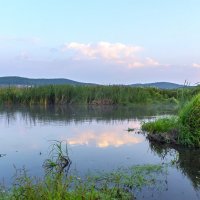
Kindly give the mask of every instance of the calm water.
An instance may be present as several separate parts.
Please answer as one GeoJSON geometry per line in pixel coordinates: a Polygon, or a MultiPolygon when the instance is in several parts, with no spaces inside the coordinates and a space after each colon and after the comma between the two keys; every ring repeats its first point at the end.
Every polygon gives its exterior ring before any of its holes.
{"type": "Polygon", "coordinates": [[[8,185],[12,182],[12,178],[15,171],[14,167],[19,168],[25,167],[32,175],[41,176],[44,174],[42,166],[45,159],[48,158],[49,147],[52,140],[67,140],[69,153],[72,163],[70,170],[77,170],[81,176],[92,171],[110,171],[117,168],[141,164],[155,164],[168,163],[176,158],[176,162],[173,167],[169,167],[165,176],[165,184],[164,188],[152,196],[152,194],[145,192],[141,195],[138,194],[138,199],[175,199],[177,200],[200,199],[200,150],[191,150],[180,148],[175,149],[165,146],[158,146],[149,142],[144,135],[138,133],[142,121],[151,120],[159,116],[172,114],[176,111],[169,106],[156,106],[116,107],[112,106],[98,107],[89,107],[78,106],[74,107],[33,107],[29,108],[25,107],[0,107],[0,154],[3,154],[0,158],[0,179],[8,185]],[[133,132],[127,132],[128,127],[136,130],[133,132]]]}

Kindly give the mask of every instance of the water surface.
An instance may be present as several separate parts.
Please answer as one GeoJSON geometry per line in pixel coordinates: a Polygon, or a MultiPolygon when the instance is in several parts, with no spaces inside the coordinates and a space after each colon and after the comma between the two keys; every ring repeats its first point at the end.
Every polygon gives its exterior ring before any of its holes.
{"type": "Polygon", "coordinates": [[[3,154],[0,158],[0,178],[8,185],[12,182],[12,178],[16,168],[20,168],[24,167],[29,170],[30,174],[37,176],[42,176],[44,172],[42,166],[45,159],[48,158],[49,148],[52,140],[67,140],[69,155],[72,161],[72,165],[70,166],[70,170],[76,170],[81,176],[92,171],[109,171],[117,169],[120,167],[127,167],[135,165],[169,163],[173,160],[174,165],[169,167],[165,176],[165,184],[164,188],[152,196],[146,192],[141,195],[137,195],[138,199],[200,199],[199,185],[200,183],[200,150],[190,150],[182,148],[174,148],[166,146],[162,146],[150,143],[143,134],[138,134],[142,122],[148,120],[152,120],[157,117],[176,113],[176,109],[170,106],[157,105],[147,106],[142,105],[129,107],[121,106],[101,106],[97,107],[89,106],[45,107],[0,107],[0,154],[3,154]],[[134,128],[134,132],[127,132],[127,128],[134,128]]]}

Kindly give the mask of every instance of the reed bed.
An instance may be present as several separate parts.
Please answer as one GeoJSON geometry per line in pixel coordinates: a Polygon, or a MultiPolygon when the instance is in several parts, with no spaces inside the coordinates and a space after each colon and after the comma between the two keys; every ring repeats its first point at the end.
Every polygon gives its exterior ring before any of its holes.
{"type": "Polygon", "coordinates": [[[173,90],[167,90],[155,88],[129,87],[131,86],[84,86],[62,85],[51,85],[49,86],[30,87],[22,88],[12,87],[0,89],[0,104],[11,104],[34,105],[34,104],[41,105],[52,105],[75,104],[82,104],[103,105],[120,104],[124,105],[142,103],[153,103],[160,102],[177,103],[181,101],[185,101],[189,99],[200,91],[200,87],[185,88],[173,90]]]}

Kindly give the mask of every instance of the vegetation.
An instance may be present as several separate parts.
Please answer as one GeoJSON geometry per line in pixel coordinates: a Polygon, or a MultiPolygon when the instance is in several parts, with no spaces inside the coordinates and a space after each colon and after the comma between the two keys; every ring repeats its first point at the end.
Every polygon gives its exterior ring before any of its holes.
{"type": "Polygon", "coordinates": [[[128,128],[127,131],[130,132],[134,131],[136,129],[132,128],[128,128]]]}
{"type": "Polygon", "coordinates": [[[160,144],[156,142],[152,141],[150,143],[150,147],[152,151],[156,153],[162,160],[168,159],[169,154],[173,159],[170,162],[170,166],[176,167],[180,172],[190,180],[195,190],[198,191],[200,190],[200,164],[199,153],[199,149],[184,148],[181,146],[176,145],[176,146],[169,144],[160,144]]]}
{"type": "Polygon", "coordinates": [[[92,120],[99,121],[111,121],[137,118],[138,119],[142,119],[146,117],[158,115],[162,115],[163,113],[174,114],[178,113],[178,105],[174,104],[165,104],[167,105],[159,104],[147,104],[149,105],[137,104],[128,106],[120,105],[101,106],[85,105],[65,105],[67,106],[59,105],[50,105],[46,106],[38,105],[29,106],[23,105],[19,106],[11,105],[0,105],[0,115],[4,115],[9,123],[14,119],[16,115],[20,115],[20,118],[27,120],[28,117],[30,123],[37,121],[50,122],[59,122],[68,123],[72,121],[78,122],[82,122],[84,120],[88,121],[92,120]]]}
{"type": "Polygon", "coordinates": [[[175,103],[188,100],[200,91],[200,87],[188,88],[184,88],[173,90],[166,90],[155,88],[129,87],[131,86],[84,86],[62,85],[63,86],[55,85],[51,85],[49,86],[30,87],[24,88],[15,88],[17,87],[1,88],[0,91],[0,104],[16,104],[31,105],[35,104],[46,105],[76,104],[86,104],[99,105],[122,104],[124,105],[138,103],[154,103],[158,102],[175,103]]]}
{"type": "Polygon", "coordinates": [[[62,78],[54,79],[33,79],[21,77],[13,76],[9,76],[5,77],[0,77],[0,86],[10,86],[8,85],[17,86],[34,86],[51,85],[61,85],[65,84],[78,85],[84,84],[86,83],[77,82],[72,80],[66,79],[60,79],[62,78]]]}
{"type": "MultiPolygon", "coordinates": [[[[77,85],[90,85],[92,84],[86,83],[84,83],[71,80],[62,78],[52,79],[41,79],[43,78],[38,79],[34,79],[21,77],[13,76],[8,76],[6,77],[0,77],[0,87],[3,86],[3,87],[8,86],[25,86],[35,86],[54,85],[62,85],[66,84],[77,85]]],[[[180,88],[185,86],[185,84],[183,85],[167,82],[154,82],[156,83],[137,84],[132,84],[129,86],[138,87],[154,87],[162,89],[175,89],[180,88]]],[[[93,85],[95,85],[94,83],[93,85]]]]}
{"type": "Polygon", "coordinates": [[[16,170],[15,180],[11,188],[0,187],[0,199],[15,200],[55,200],[83,200],[81,199],[90,200],[108,200],[121,199],[123,200],[134,199],[134,192],[146,187],[155,189],[165,183],[162,175],[165,171],[163,165],[152,165],[136,166],[127,168],[123,168],[109,173],[101,173],[94,175],[87,175],[86,177],[82,178],[76,175],[68,174],[68,170],[64,171],[71,162],[68,156],[67,149],[63,150],[62,146],[62,142],[56,141],[55,142],[50,153],[50,158],[44,162],[45,176],[41,179],[30,177],[25,169],[20,170],[16,170]]]}
{"type": "Polygon", "coordinates": [[[196,147],[200,147],[200,94],[196,96],[188,103],[182,108],[178,116],[179,117],[175,117],[159,119],[154,122],[148,122],[143,124],[142,127],[143,130],[149,132],[148,137],[153,140],[156,140],[160,142],[167,143],[165,142],[176,144],[180,144],[188,146],[196,147]]]}
{"type": "Polygon", "coordinates": [[[71,161],[68,154],[67,143],[65,145],[65,149],[63,149],[62,141],[52,141],[54,142],[51,146],[51,150],[49,156],[50,158],[45,160],[43,164],[43,166],[47,174],[52,173],[57,174],[61,174],[64,170],[67,174],[69,169],[69,168],[71,164],[71,161]]]}
{"type": "Polygon", "coordinates": [[[107,200],[122,199],[126,200],[130,199],[134,199],[134,191],[140,190],[144,187],[151,187],[154,189],[162,184],[164,184],[163,176],[161,176],[164,171],[163,167],[159,165],[145,165],[143,166],[137,166],[126,169],[122,169],[115,172],[101,174],[95,176],[89,175],[82,179],[80,177],[71,175],[66,177],[64,173],[58,174],[53,173],[46,175],[43,179],[39,179],[32,177],[28,175],[26,170],[18,170],[15,179],[13,186],[8,190],[4,187],[1,187],[0,192],[0,199],[5,200],[5,199],[12,200],[55,200],[53,199],[60,200],[80,200],[84,199],[87,200],[107,200]]]}
{"type": "Polygon", "coordinates": [[[181,128],[180,135],[180,140],[182,144],[191,145],[200,147],[200,94],[199,94],[188,103],[181,111],[179,116],[180,130],[181,128]]]}
{"type": "Polygon", "coordinates": [[[143,87],[154,87],[162,89],[174,89],[181,88],[185,87],[185,83],[184,85],[174,84],[176,83],[164,82],[156,82],[154,83],[137,84],[132,84],[132,86],[143,87]]]}
{"type": "Polygon", "coordinates": [[[161,118],[153,122],[144,123],[142,126],[143,130],[144,130],[152,134],[159,133],[165,133],[170,132],[176,129],[177,127],[177,117],[172,117],[168,118],[161,118]]]}

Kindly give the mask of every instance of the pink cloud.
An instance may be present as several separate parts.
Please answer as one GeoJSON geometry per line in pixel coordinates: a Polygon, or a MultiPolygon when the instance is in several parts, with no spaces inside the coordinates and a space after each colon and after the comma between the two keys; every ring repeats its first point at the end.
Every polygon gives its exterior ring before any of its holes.
{"type": "Polygon", "coordinates": [[[62,51],[66,52],[67,51],[73,51],[74,53],[73,59],[76,60],[92,60],[97,59],[102,60],[105,62],[113,63],[116,64],[126,66],[130,68],[140,67],[151,66],[160,66],[159,62],[149,57],[144,58],[140,58],[138,54],[142,52],[143,50],[144,49],[140,46],[128,45],[120,43],[99,42],[94,44],[88,43],[88,44],[73,42],[70,43],[63,46],[62,51]]]}
{"type": "Polygon", "coordinates": [[[200,68],[200,64],[195,63],[194,62],[192,66],[196,68],[200,68]]]}

